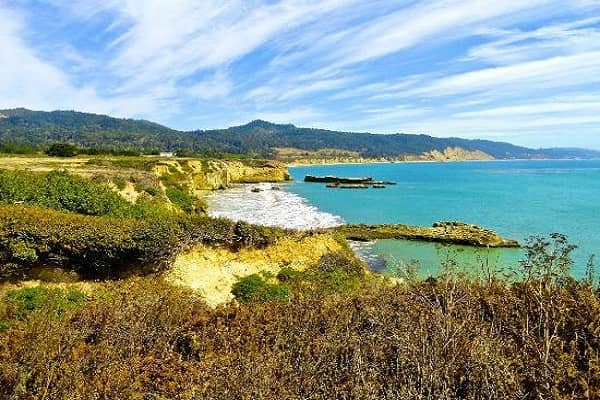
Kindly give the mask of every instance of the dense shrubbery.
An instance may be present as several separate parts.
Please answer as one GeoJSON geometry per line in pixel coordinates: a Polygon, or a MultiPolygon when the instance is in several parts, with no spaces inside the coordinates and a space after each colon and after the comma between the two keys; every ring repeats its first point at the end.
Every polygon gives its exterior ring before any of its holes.
{"type": "Polygon", "coordinates": [[[236,224],[228,220],[172,214],[165,214],[158,218],[135,219],[131,218],[112,218],[72,214],[36,207],[14,206],[0,206],[0,276],[13,272],[14,267],[28,268],[38,265],[56,265],[75,269],[84,274],[116,276],[122,270],[137,266],[145,266],[151,271],[163,266],[184,247],[194,243],[208,243],[224,245],[236,248],[243,246],[263,246],[273,242],[285,233],[279,229],[254,227],[251,236],[243,236],[236,224]]]}
{"type": "MultiPolygon", "coordinates": [[[[174,212],[168,207],[167,203],[158,198],[160,191],[156,187],[140,185],[139,190],[142,194],[134,205],[129,202],[104,183],[97,183],[63,171],[54,171],[46,173],[33,173],[21,171],[0,170],[0,204],[28,204],[40,206],[87,215],[91,215],[142,219],[149,218],[169,218],[174,212]]],[[[187,213],[200,212],[206,208],[206,204],[201,200],[193,200],[185,190],[175,188],[167,188],[166,194],[170,201],[178,208],[187,213]]],[[[126,189],[127,181],[121,177],[113,180],[114,185],[120,190],[126,189]]],[[[130,181],[135,179],[130,177],[130,181]]]]}
{"type": "Polygon", "coordinates": [[[26,155],[24,154],[30,155],[40,153],[43,151],[39,146],[23,143],[7,142],[5,143],[0,143],[0,154],[17,154],[26,155]]]}
{"type": "Polygon", "coordinates": [[[6,291],[4,300],[11,308],[10,312],[13,319],[24,319],[32,313],[38,311],[46,312],[50,308],[53,312],[47,316],[54,315],[58,316],[65,312],[81,305],[85,300],[85,294],[76,288],[63,289],[57,288],[50,288],[43,286],[37,286],[35,287],[28,287],[20,289],[14,289],[6,291]]]}
{"type": "Polygon", "coordinates": [[[69,143],[52,143],[44,153],[49,156],[60,157],[72,157],[76,156],[79,152],[77,146],[73,144],[69,143]]]}
{"type": "Polygon", "coordinates": [[[359,292],[364,284],[369,283],[369,279],[365,279],[366,267],[352,252],[347,250],[325,254],[315,265],[302,272],[290,267],[283,267],[276,276],[266,272],[251,275],[240,278],[233,286],[232,293],[238,301],[243,303],[254,302],[286,302],[293,298],[298,298],[320,294],[336,294],[348,295],[359,292]]]}
{"type": "Polygon", "coordinates": [[[357,292],[365,282],[364,278],[366,269],[363,263],[349,250],[336,252],[328,253],[321,257],[320,261],[305,271],[298,271],[292,268],[286,267],[279,272],[276,277],[280,283],[290,288],[294,297],[305,295],[307,293],[314,293],[328,294],[337,293],[346,295],[357,292]]]}
{"type": "MultiPolygon", "coordinates": [[[[146,220],[106,218],[63,213],[42,208],[0,206],[0,264],[12,263],[27,267],[38,265],[56,265],[74,268],[85,274],[112,275],[124,268],[136,265],[147,265],[158,266],[180,247],[178,236],[181,230],[178,224],[168,220],[146,220]]],[[[4,268],[0,268],[0,274],[4,268]]]]}
{"type": "Polygon", "coordinates": [[[0,204],[28,204],[40,206],[87,215],[140,218],[155,216],[157,212],[166,212],[166,207],[161,207],[158,203],[143,199],[136,204],[131,204],[118,194],[105,185],[92,182],[66,172],[56,171],[40,174],[22,171],[0,170],[0,204]]]}
{"type": "Polygon", "coordinates": [[[239,306],[232,305],[209,310],[193,292],[169,286],[156,279],[137,279],[96,285],[84,301],[65,308],[53,301],[35,301],[34,311],[23,313],[24,308],[10,299],[0,302],[0,323],[5,331],[0,337],[0,398],[32,399],[44,397],[56,399],[84,398],[271,399],[497,399],[598,398],[600,394],[600,295],[587,284],[570,281],[542,291],[534,281],[512,285],[494,282],[441,279],[392,287],[377,284],[344,296],[309,292],[288,302],[252,302],[239,306]]]}

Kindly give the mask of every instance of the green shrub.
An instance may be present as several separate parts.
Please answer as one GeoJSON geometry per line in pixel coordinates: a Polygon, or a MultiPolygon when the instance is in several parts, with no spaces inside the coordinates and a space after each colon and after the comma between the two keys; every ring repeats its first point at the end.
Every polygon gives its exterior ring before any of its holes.
{"type": "Polygon", "coordinates": [[[49,156],[62,157],[75,157],[78,153],[78,149],[75,145],[68,143],[52,143],[48,148],[45,153],[49,156]]]}
{"type": "Polygon", "coordinates": [[[357,292],[361,285],[361,278],[355,275],[349,275],[341,271],[334,271],[332,272],[317,274],[316,277],[317,287],[319,292],[327,294],[332,293],[340,293],[349,294],[357,292]]]}
{"type": "Polygon", "coordinates": [[[116,187],[121,191],[125,189],[127,185],[127,183],[124,179],[120,178],[122,179],[117,179],[115,182],[116,187]]]}
{"type": "Polygon", "coordinates": [[[173,172],[165,173],[160,176],[160,179],[166,187],[172,187],[181,188],[187,180],[187,176],[185,174],[178,171],[173,172]]]}
{"type": "Polygon", "coordinates": [[[38,146],[33,145],[25,143],[0,143],[0,153],[7,154],[34,154],[41,153],[42,149],[38,146]]]}
{"type": "Polygon", "coordinates": [[[243,221],[239,221],[234,224],[233,231],[234,239],[238,246],[241,247],[247,246],[260,248],[265,247],[273,243],[278,239],[283,236],[284,232],[281,228],[272,227],[268,227],[253,225],[243,221]]]}
{"type": "Polygon", "coordinates": [[[290,267],[283,267],[276,276],[279,281],[284,283],[291,282],[297,282],[307,280],[308,276],[306,272],[300,271],[290,267]]]}
{"type": "MultiPolygon", "coordinates": [[[[118,272],[133,266],[141,266],[150,271],[165,267],[172,258],[182,248],[194,243],[225,245],[233,249],[241,247],[234,229],[235,224],[231,220],[179,214],[163,214],[163,206],[157,200],[141,198],[141,202],[146,213],[144,218],[117,218],[81,215],[37,207],[23,206],[0,206],[0,275],[5,275],[8,265],[30,266],[35,265],[56,265],[75,270],[86,276],[115,276],[118,272]]],[[[264,234],[261,227],[251,227],[256,235],[274,240],[270,234],[264,234]]],[[[279,235],[283,235],[285,231],[279,230],[279,235]]]]}
{"type": "Polygon", "coordinates": [[[364,278],[364,265],[355,257],[350,253],[342,251],[324,254],[319,261],[305,271],[299,271],[289,267],[283,267],[277,275],[277,279],[291,288],[295,294],[302,293],[311,293],[321,295],[337,293],[345,294],[358,293],[364,278]]]}
{"type": "Polygon", "coordinates": [[[176,252],[183,244],[178,237],[186,235],[176,221],[161,218],[142,220],[127,218],[110,218],[70,214],[42,208],[30,207],[14,207],[0,206],[0,258],[0,266],[6,263],[31,264],[35,254],[37,263],[70,267],[85,275],[113,275],[124,268],[136,265],[147,265],[153,268],[160,266],[176,252]]]}
{"type": "MultiPolygon", "coordinates": [[[[89,215],[134,218],[156,217],[157,213],[162,215],[170,213],[165,204],[140,201],[136,204],[131,204],[107,185],[90,181],[63,171],[55,171],[37,174],[23,171],[0,170],[0,203],[7,204],[21,203],[52,208],[57,210],[89,215]]],[[[116,184],[124,187],[125,181],[120,179],[116,184]]]]}
{"type": "Polygon", "coordinates": [[[157,196],[160,192],[160,190],[154,187],[147,187],[143,190],[148,194],[154,197],[155,196],[157,196]]]}
{"type": "Polygon", "coordinates": [[[193,201],[190,195],[185,191],[179,188],[174,187],[170,187],[166,189],[165,193],[169,200],[178,207],[185,212],[190,213],[194,211],[193,201]]]}
{"type": "Polygon", "coordinates": [[[37,261],[37,253],[34,245],[31,244],[22,240],[15,240],[8,242],[7,246],[9,252],[15,260],[19,261],[25,264],[29,264],[37,261]]]}
{"type": "Polygon", "coordinates": [[[361,276],[365,273],[365,268],[361,261],[354,256],[353,254],[346,251],[340,251],[338,252],[331,252],[322,256],[318,263],[314,268],[319,271],[327,273],[334,272],[340,272],[352,276],[361,276]]]}
{"type": "Polygon", "coordinates": [[[81,305],[85,300],[85,295],[79,290],[72,288],[68,289],[50,288],[43,286],[38,286],[6,291],[5,300],[15,305],[14,316],[22,319],[32,312],[41,310],[53,313],[58,316],[65,311],[81,305]]]}
{"type": "Polygon", "coordinates": [[[285,302],[289,301],[289,289],[286,285],[269,283],[258,274],[253,274],[239,279],[232,287],[232,293],[239,302],[270,302],[272,301],[285,302]]]}

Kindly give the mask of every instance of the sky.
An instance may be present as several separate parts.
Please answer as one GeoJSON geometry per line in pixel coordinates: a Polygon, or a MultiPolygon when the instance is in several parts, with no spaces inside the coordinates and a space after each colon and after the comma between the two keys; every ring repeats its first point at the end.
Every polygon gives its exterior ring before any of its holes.
{"type": "Polygon", "coordinates": [[[378,133],[422,133],[442,137],[454,136],[506,141],[532,147],[583,147],[600,149],[600,0],[435,0],[429,1],[373,0],[0,0],[0,109],[22,107],[39,110],[73,110],[152,120],[180,130],[222,128],[260,119],[306,127],[378,133]]]}

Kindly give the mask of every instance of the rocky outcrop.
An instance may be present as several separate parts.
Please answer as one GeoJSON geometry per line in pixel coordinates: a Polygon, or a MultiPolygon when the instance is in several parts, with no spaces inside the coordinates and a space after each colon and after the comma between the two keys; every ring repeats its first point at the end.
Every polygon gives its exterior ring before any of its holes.
{"type": "Polygon", "coordinates": [[[519,247],[519,243],[514,240],[504,239],[495,232],[478,226],[459,222],[438,222],[429,227],[422,227],[399,224],[367,225],[362,224],[358,225],[346,225],[339,227],[333,229],[343,233],[347,239],[351,240],[366,241],[378,239],[402,239],[465,245],[480,247],[492,247],[496,248],[505,247],[519,247]]]}

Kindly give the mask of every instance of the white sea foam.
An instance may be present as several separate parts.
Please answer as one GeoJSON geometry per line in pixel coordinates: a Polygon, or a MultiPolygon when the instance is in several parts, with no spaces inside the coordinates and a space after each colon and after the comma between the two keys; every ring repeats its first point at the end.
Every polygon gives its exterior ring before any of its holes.
{"type": "Polygon", "coordinates": [[[281,189],[281,185],[267,183],[239,185],[221,192],[212,192],[206,199],[209,206],[209,215],[215,217],[223,217],[238,221],[239,220],[255,224],[278,227],[296,229],[326,228],[340,225],[344,223],[341,217],[322,211],[311,205],[303,198],[295,194],[281,189]],[[257,192],[253,192],[254,187],[261,190],[257,192]]]}

